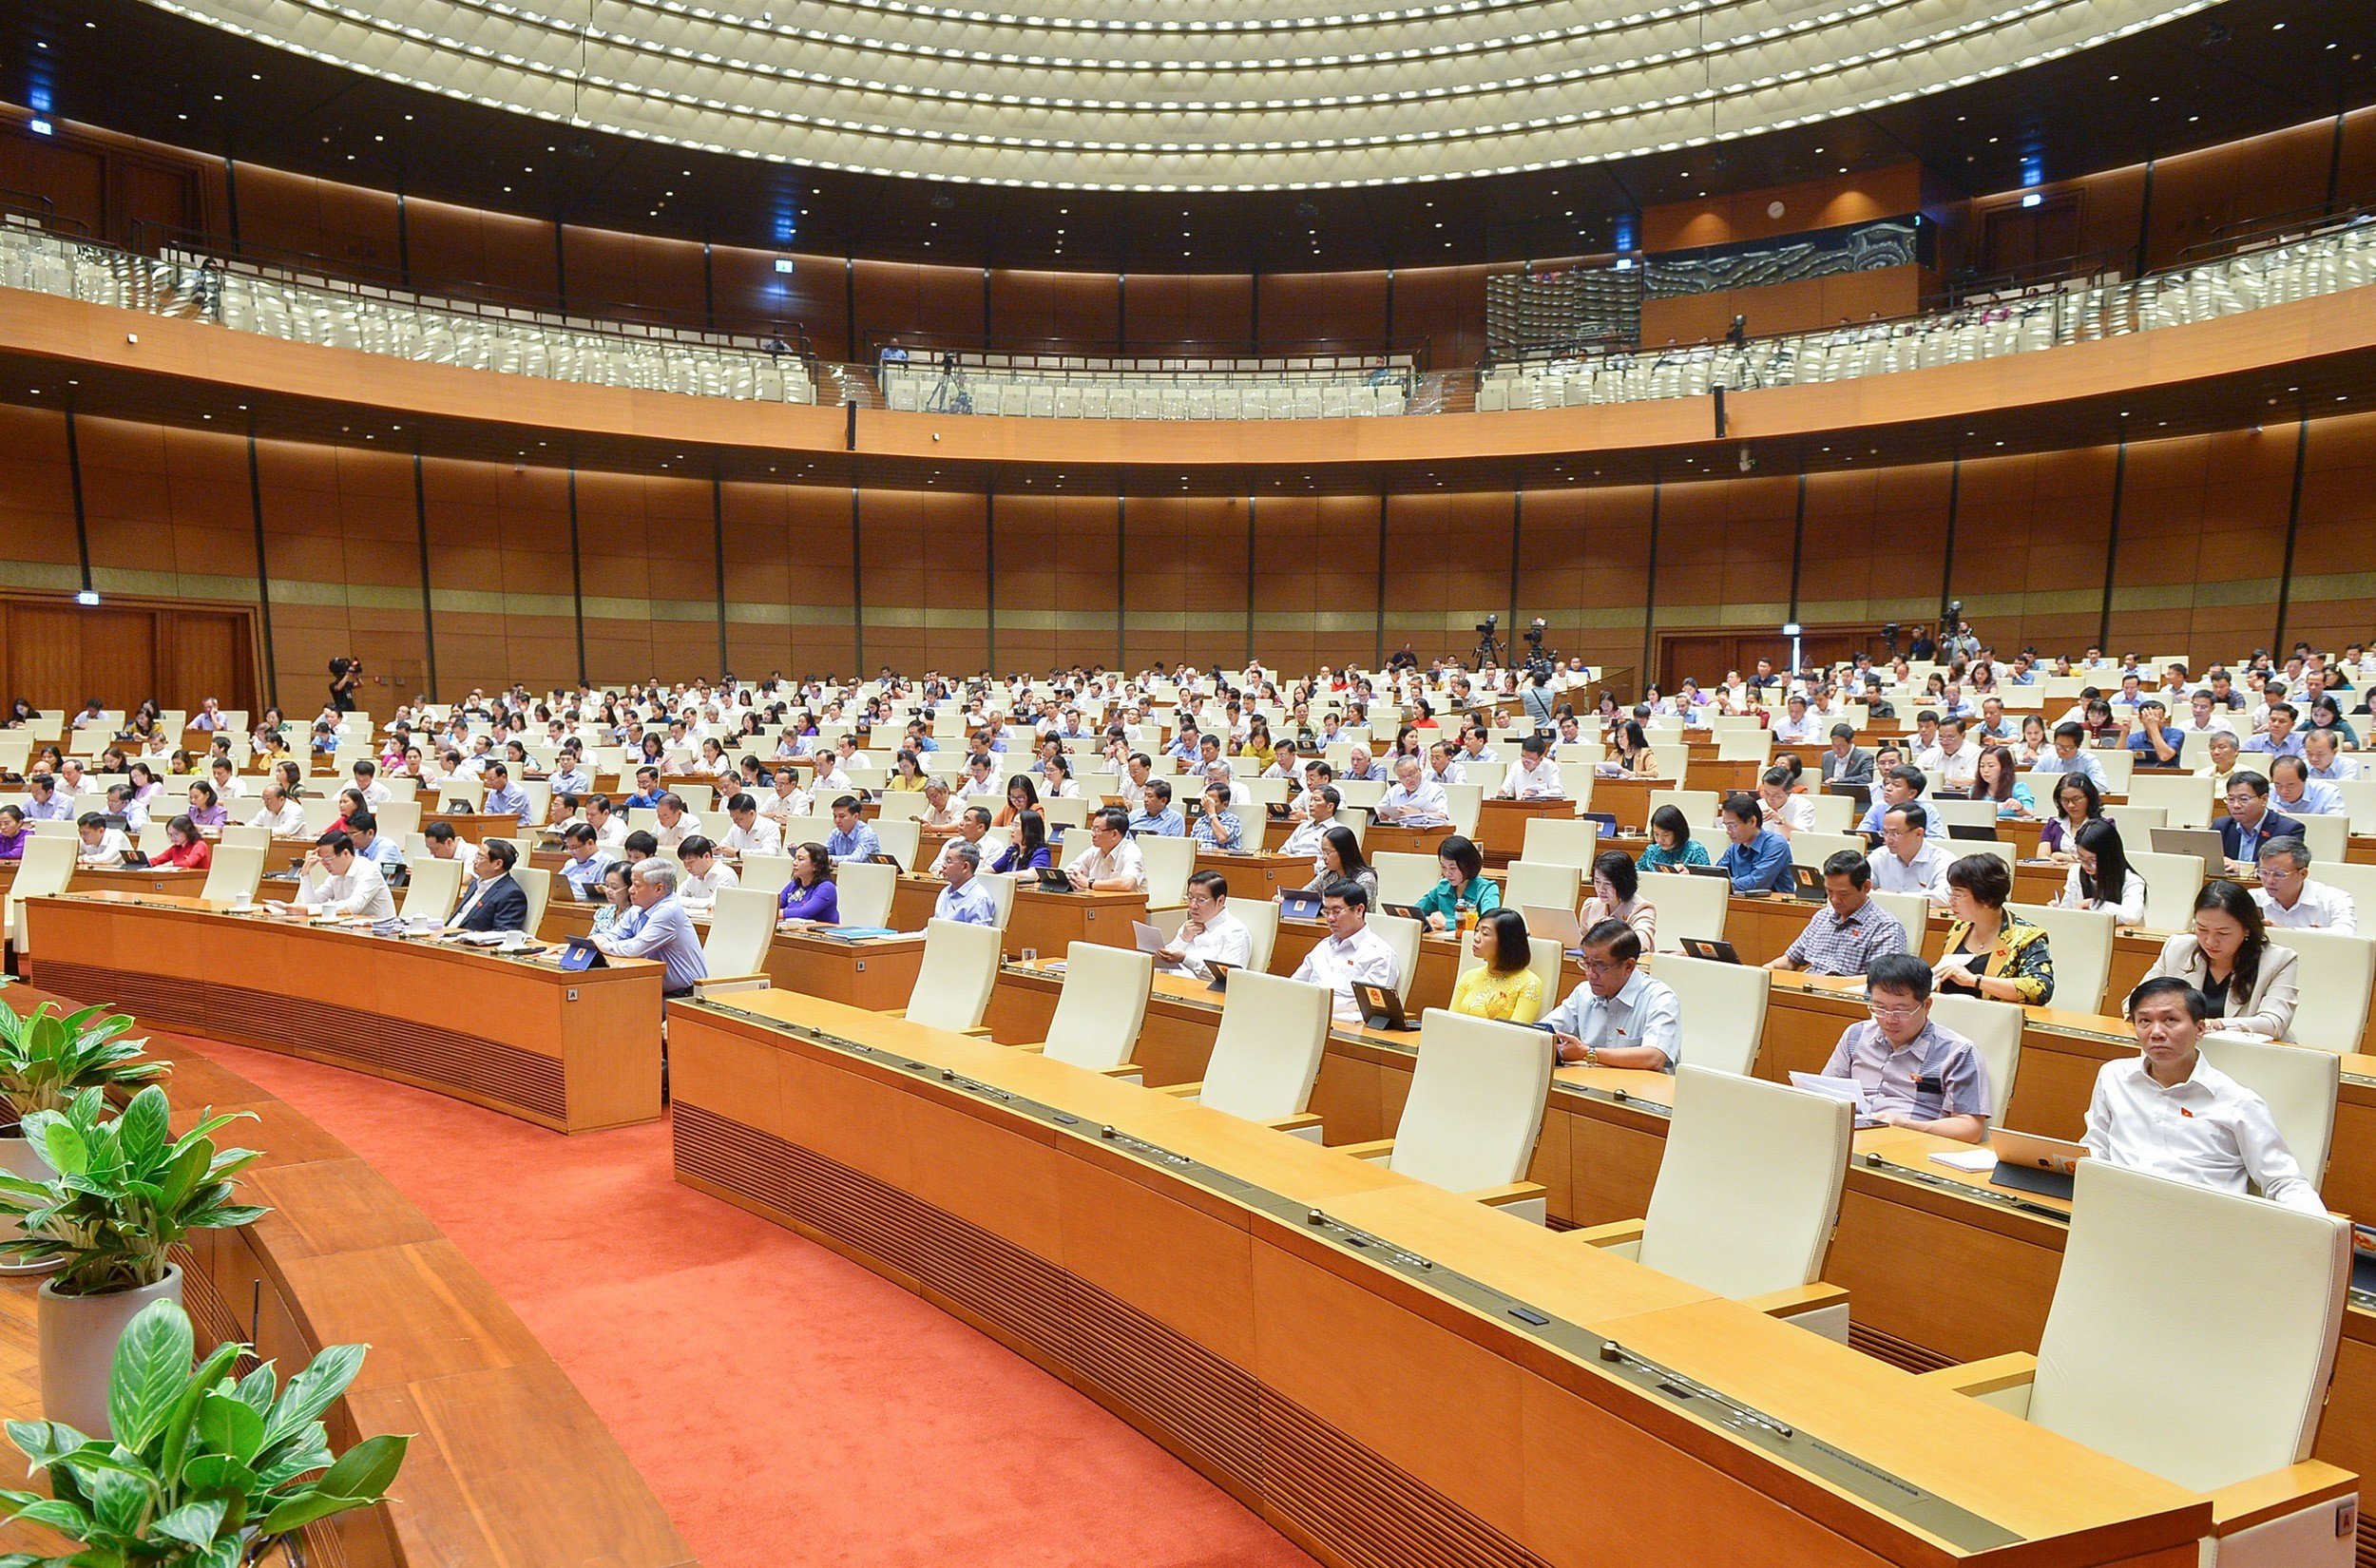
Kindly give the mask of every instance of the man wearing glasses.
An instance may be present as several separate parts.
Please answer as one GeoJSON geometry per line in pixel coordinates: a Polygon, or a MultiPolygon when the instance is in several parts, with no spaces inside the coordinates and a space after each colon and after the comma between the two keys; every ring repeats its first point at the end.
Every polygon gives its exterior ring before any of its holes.
{"type": "Polygon", "coordinates": [[[1932,977],[1928,964],[1917,955],[1898,951],[1874,956],[1867,972],[1869,1021],[1849,1025],[1824,1069],[1824,1076],[1854,1079],[1862,1088],[1870,1117],[1877,1121],[1974,1144],[1985,1138],[1989,1100],[1985,1068],[1970,1040],[1936,1024],[1931,1018],[1932,977]]]}
{"type": "Polygon", "coordinates": [[[1585,978],[1540,1024],[1553,1033],[1560,1062],[1672,1073],[1679,1054],[1681,1039],[1679,1000],[1672,988],[1638,969],[1641,947],[1639,935],[1624,922],[1602,919],[1582,936],[1581,964],[1585,978]]]}

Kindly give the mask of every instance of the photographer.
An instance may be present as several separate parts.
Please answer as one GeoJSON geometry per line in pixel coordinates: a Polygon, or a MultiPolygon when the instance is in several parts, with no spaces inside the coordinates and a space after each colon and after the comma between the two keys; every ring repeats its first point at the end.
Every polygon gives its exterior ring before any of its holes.
{"type": "Polygon", "coordinates": [[[332,678],[329,687],[329,705],[341,714],[354,712],[356,705],[354,696],[363,677],[362,660],[340,656],[330,660],[328,668],[332,678]]]}

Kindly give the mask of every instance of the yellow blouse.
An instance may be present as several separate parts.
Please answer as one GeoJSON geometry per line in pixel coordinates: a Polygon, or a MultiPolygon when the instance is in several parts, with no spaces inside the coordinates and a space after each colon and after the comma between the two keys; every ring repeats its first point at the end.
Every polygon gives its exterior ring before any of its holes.
{"type": "Polygon", "coordinates": [[[1518,1023],[1535,1023],[1542,1009],[1542,998],[1540,979],[1530,967],[1502,976],[1481,965],[1461,975],[1451,999],[1452,1012],[1518,1023]]]}

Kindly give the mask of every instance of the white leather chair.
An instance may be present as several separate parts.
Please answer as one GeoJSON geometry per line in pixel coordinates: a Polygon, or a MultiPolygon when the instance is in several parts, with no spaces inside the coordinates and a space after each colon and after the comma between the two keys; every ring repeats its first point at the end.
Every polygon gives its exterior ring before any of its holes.
{"type": "Polygon", "coordinates": [[[1001,955],[1000,932],[993,927],[934,918],[927,927],[925,948],[908,1005],[897,1014],[910,1022],[962,1033],[982,1033],[982,1020],[994,986],[1001,955]]]}
{"type": "Polygon", "coordinates": [[[833,872],[837,885],[836,907],[841,925],[862,927],[887,927],[899,873],[890,866],[851,861],[836,866],[833,872]]]}
{"type": "Polygon", "coordinates": [[[2347,1568],[2355,1557],[2356,1480],[2309,1458],[2331,1380],[2350,1273],[2349,1223],[2093,1159],[2079,1164],[2072,1221],[2041,1349],[1924,1374],[1926,1382],[1956,1389],[2213,1500],[2232,1523],[2216,1523],[2198,1559],[2216,1568],[2347,1568]]]}
{"type": "Polygon", "coordinates": [[[1069,944],[1059,997],[1044,1041],[1018,1048],[1044,1051],[1048,1057],[1092,1071],[1112,1074],[1136,1073],[1131,1064],[1151,991],[1155,960],[1145,952],[1088,943],[1069,944]]]}
{"type": "Polygon", "coordinates": [[[1319,1141],[1320,1119],[1307,1110],[1326,1047],[1333,994],[1326,987],[1244,969],[1230,979],[1204,1080],[1162,1087],[1161,1092],[1319,1141]]]}
{"type": "Polygon", "coordinates": [[[1448,785],[1445,787],[1452,834],[1473,838],[1476,832],[1485,788],[1484,783],[1472,782],[1466,784],[1448,785]]]}
{"type": "Polygon", "coordinates": [[[2145,929],[2165,933],[2185,932],[2192,927],[2194,903],[2203,885],[2206,865],[2200,856],[2173,854],[2131,849],[2126,852],[2131,869],[2146,879],[2145,929]]]}
{"type": "Polygon", "coordinates": [[[1909,950],[1920,952],[1924,943],[1930,910],[1928,900],[1921,893],[1886,891],[1873,889],[1868,894],[1879,907],[1896,918],[1907,934],[1909,950]]]}
{"type": "Polygon", "coordinates": [[[2322,1187],[2330,1156],[2339,1089],[2340,1056],[2249,1037],[2214,1033],[2204,1036],[2199,1044],[2203,1061],[2264,1099],[2278,1132],[2313,1187],[2322,1187]]]}
{"type": "Polygon", "coordinates": [[[1227,906],[1228,911],[1236,916],[1247,928],[1249,937],[1249,954],[1245,967],[1258,971],[1268,971],[1274,951],[1281,906],[1276,901],[1232,897],[1227,906]]]}
{"type": "Polygon", "coordinates": [[[1987,1076],[1989,1097],[1988,1117],[1992,1126],[2000,1126],[2012,1097],[2020,1064],[2021,1036],[2026,1014],[2019,1004],[1983,998],[1933,993],[1932,1015],[1939,1026],[1971,1040],[1987,1076]]]}
{"type": "Polygon", "coordinates": [[[218,842],[222,845],[236,847],[245,846],[267,850],[273,843],[273,836],[269,829],[239,824],[229,824],[220,829],[218,842]]]}
{"type": "Polygon", "coordinates": [[[25,952],[23,904],[29,898],[65,893],[75,866],[80,840],[73,836],[33,837],[25,843],[16,874],[0,905],[0,925],[14,951],[25,952]]]}
{"type": "Polygon", "coordinates": [[[1504,878],[1502,907],[1523,908],[1529,906],[1578,910],[1581,902],[1583,879],[1589,872],[1570,864],[1555,862],[1530,862],[1523,859],[1508,865],[1504,878]]]}
{"type": "Polygon", "coordinates": [[[1378,904],[1411,905],[1428,892],[1442,879],[1438,857],[1433,854],[1400,851],[1381,851],[1372,858],[1371,865],[1378,878],[1378,904]]]}
{"type": "Polygon", "coordinates": [[[1723,937],[1732,889],[1729,879],[1660,872],[1641,875],[1638,896],[1657,910],[1656,947],[1659,953],[1677,952],[1683,937],[1718,941],[1723,937]]]}
{"type": "Polygon", "coordinates": [[[2349,824],[2347,816],[2338,813],[2313,813],[2297,818],[2302,824],[2304,843],[2313,856],[2313,862],[2330,864],[2344,860],[2347,852],[2349,824]]]}
{"type": "Polygon", "coordinates": [[[2106,805],[2103,809],[2104,816],[2119,827],[2124,844],[2150,845],[2152,829],[2173,826],[2167,820],[2167,809],[2157,805],[2145,805],[2131,802],[2106,805]]]}
{"type": "Polygon", "coordinates": [[[242,898],[252,899],[259,885],[266,851],[260,848],[217,845],[211,852],[208,871],[200,895],[205,900],[236,902],[242,898]]]}
{"type": "Polygon", "coordinates": [[[1547,863],[1571,865],[1589,876],[1591,865],[1600,851],[1599,838],[1600,823],[1589,819],[1542,816],[1528,818],[1524,824],[1521,860],[1527,863],[1547,863]]]}
{"type": "Polygon", "coordinates": [[[1715,825],[1720,797],[1716,792],[1675,788],[1650,792],[1646,798],[1646,813],[1652,815],[1662,806],[1675,805],[1682,812],[1688,824],[1695,828],[1715,825]]]}
{"type": "Polygon", "coordinates": [[[2014,902],[2005,908],[2044,929],[2055,967],[2055,989],[2049,1004],[2057,1008],[2081,1012],[2101,1012],[2116,936],[2117,915],[2113,910],[2069,909],[2014,902]]]}
{"type": "Polygon", "coordinates": [[[1366,924],[1386,942],[1394,958],[1398,997],[1407,1003],[1415,974],[1420,947],[1426,929],[1420,921],[1410,918],[1371,912],[1366,924]]]}
{"type": "Polygon", "coordinates": [[[1651,966],[1652,975],[1675,990],[1680,1007],[1682,1042],[1681,1061],[1722,1072],[1747,1076],[1754,1068],[1769,1004],[1771,972],[1760,966],[1690,958],[1677,953],[1664,953],[1651,966]]]}
{"type": "Polygon", "coordinates": [[[706,977],[694,983],[697,997],[771,987],[766,963],[776,927],[776,894],[761,889],[738,886],[719,889],[709,917],[708,930],[701,947],[706,977]]]}
{"type": "Polygon", "coordinates": [[[1677,1066],[1673,1115],[1647,1216],[1577,1231],[1575,1236],[1698,1287],[1792,1319],[1844,1343],[1849,1329],[1846,1293],[1817,1283],[1838,1216],[1853,1130],[1853,1111],[1849,1102],[1687,1063],[1677,1066]]]}
{"type": "MultiPolygon", "coordinates": [[[[1996,804],[1992,801],[1939,798],[1927,802],[1929,810],[1939,821],[1956,826],[1994,828],[1998,820],[1996,804]]],[[[1957,841],[1964,846],[1985,841],[1976,840],[1957,841]]],[[[1934,835],[1943,840],[1948,837],[1943,832],[1934,835]]]]}
{"type": "Polygon", "coordinates": [[[2376,984],[2376,939],[2324,930],[2270,929],[2271,941],[2291,947],[2302,955],[2296,970],[2299,994],[2291,1033],[2294,1043],[2340,1052],[2358,1052],[2367,1018],[2371,985],[2376,984]]]}
{"type": "Polygon", "coordinates": [[[1134,840],[1140,851],[1145,870],[1149,909],[1171,908],[1184,904],[1186,884],[1195,868],[1195,840],[1186,837],[1144,836],[1134,840]]]}
{"type": "Polygon", "coordinates": [[[1476,1199],[1539,1224],[1546,1222],[1546,1190],[1524,1179],[1540,1137],[1554,1062],[1540,1031],[1432,1008],[1423,1013],[1419,1055],[1394,1138],[1339,1148],[1362,1158],[1384,1158],[1394,1172],[1476,1199]]]}
{"type": "Polygon", "coordinates": [[[532,936],[538,934],[549,901],[552,872],[528,866],[525,851],[510,873],[523,889],[528,906],[522,930],[532,936]]]}
{"type": "MultiPolygon", "coordinates": [[[[463,861],[424,855],[409,861],[408,882],[397,912],[402,920],[428,919],[442,923],[450,916],[458,898],[467,867],[463,861]]],[[[240,851],[218,848],[215,860],[219,867],[226,854],[240,851]]],[[[262,851],[255,851],[260,871],[262,851]]]]}
{"type": "Polygon", "coordinates": [[[739,886],[767,891],[779,895],[783,888],[791,882],[794,870],[794,858],[787,854],[766,855],[754,853],[741,856],[738,873],[739,886]]]}
{"type": "Polygon", "coordinates": [[[921,843],[921,825],[912,818],[902,819],[888,818],[877,820],[874,825],[882,851],[895,859],[900,870],[913,870],[921,843]]]}
{"type": "Polygon", "coordinates": [[[1803,830],[1791,835],[1789,842],[1792,864],[1819,869],[1831,855],[1844,851],[1861,855],[1868,851],[1862,836],[1845,832],[1828,832],[1803,830]]]}

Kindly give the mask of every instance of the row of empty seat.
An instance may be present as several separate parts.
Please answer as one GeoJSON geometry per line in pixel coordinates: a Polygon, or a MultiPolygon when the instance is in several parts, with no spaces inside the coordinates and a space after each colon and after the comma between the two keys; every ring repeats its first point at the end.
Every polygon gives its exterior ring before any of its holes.
{"type": "Polygon", "coordinates": [[[234,330],[414,360],[590,384],[741,400],[813,403],[816,392],[807,363],[795,353],[770,353],[755,339],[711,342],[533,312],[446,308],[389,291],[335,288],[177,259],[159,259],[45,232],[20,220],[0,224],[0,284],[157,314],[213,320],[234,330]]]}
{"type": "Polygon", "coordinates": [[[1705,394],[1718,388],[1734,390],[1835,381],[1989,358],[2205,320],[2355,288],[2376,280],[2376,223],[2357,218],[2345,227],[2138,280],[2104,283],[2083,281],[1926,318],[1862,324],[1732,345],[1700,345],[1659,353],[1607,352],[1506,364],[1489,371],[1480,379],[1476,407],[1482,411],[1641,401],[1705,394]]]}
{"type": "Polygon", "coordinates": [[[1408,408],[1408,392],[1403,383],[1268,375],[1257,381],[1212,376],[1121,380],[1055,379],[1041,375],[1011,378],[1005,373],[950,376],[938,370],[887,366],[882,373],[886,405],[895,411],[1070,418],[1182,419],[1305,419],[1400,415],[1408,408]]]}

